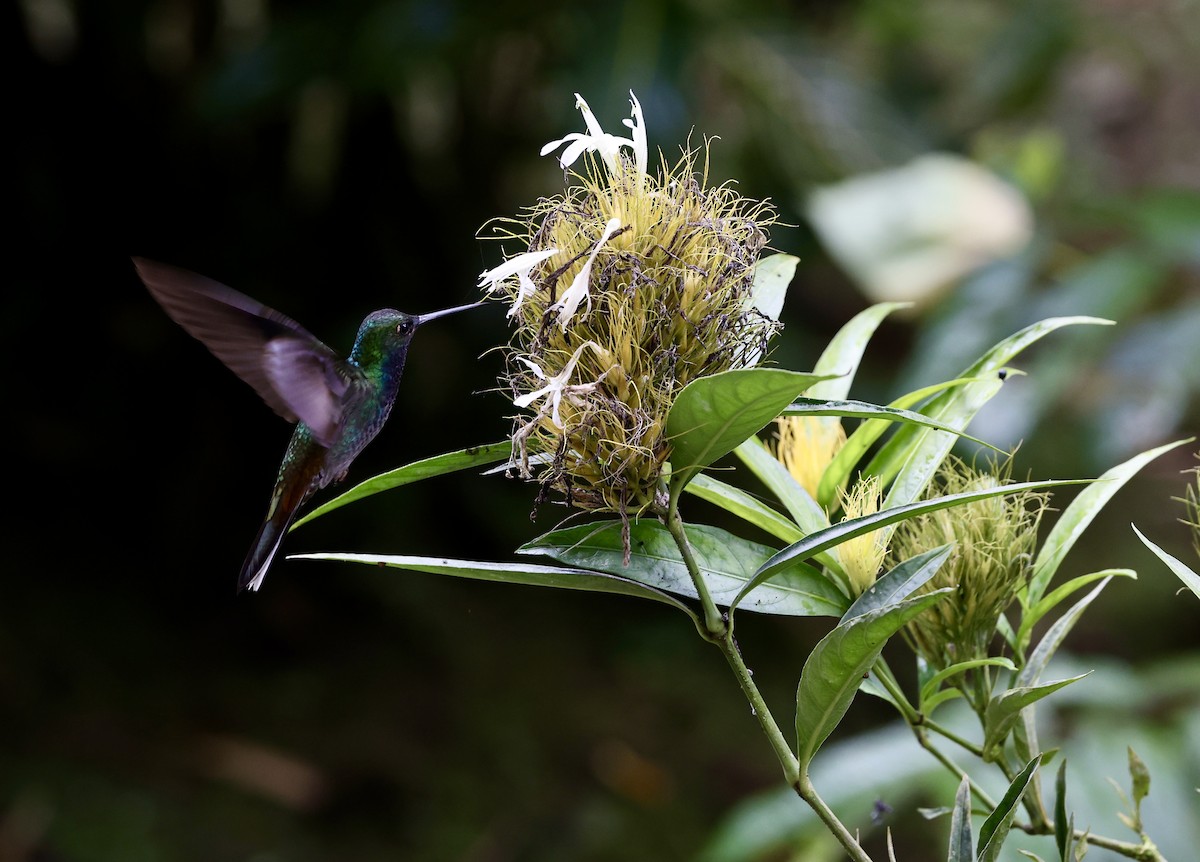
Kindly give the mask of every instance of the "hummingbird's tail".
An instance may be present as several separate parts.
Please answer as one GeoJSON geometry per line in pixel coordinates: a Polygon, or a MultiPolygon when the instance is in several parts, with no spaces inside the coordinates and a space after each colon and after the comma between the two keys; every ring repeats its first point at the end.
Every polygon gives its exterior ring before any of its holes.
{"type": "Polygon", "coordinates": [[[272,498],[270,508],[241,569],[238,582],[238,592],[248,589],[254,591],[258,590],[294,518],[307,495],[290,493],[288,487],[279,487],[272,498]]]}

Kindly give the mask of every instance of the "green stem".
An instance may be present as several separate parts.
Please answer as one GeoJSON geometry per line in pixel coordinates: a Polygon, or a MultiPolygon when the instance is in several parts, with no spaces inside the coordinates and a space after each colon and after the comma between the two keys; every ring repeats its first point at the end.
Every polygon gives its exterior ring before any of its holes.
{"type": "Polygon", "coordinates": [[[912,729],[921,747],[927,751],[961,781],[963,777],[967,779],[973,796],[989,811],[994,810],[997,805],[986,792],[981,789],[969,775],[948,756],[930,742],[924,728],[919,726],[913,726],[912,729]]]}
{"type": "Polygon", "coordinates": [[[705,626],[711,640],[718,643],[730,632],[723,615],[717,609],[693,555],[678,508],[678,494],[672,494],[664,518],[667,526],[679,550],[694,585],[703,610],[705,626]]]}
{"type": "Polygon", "coordinates": [[[931,731],[958,745],[970,753],[978,757],[982,758],[983,754],[982,748],[963,737],[928,718],[923,718],[921,723],[931,731]]]}
{"type": "Polygon", "coordinates": [[[851,859],[857,862],[871,862],[870,858],[859,844],[855,836],[851,834],[817,793],[806,771],[804,771],[793,786],[797,793],[814,811],[830,831],[839,841],[851,859]]]}
{"type": "Polygon", "coordinates": [[[855,838],[816,792],[806,772],[801,772],[796,757],[758,689],[734,639],[732,622],[718,611],[692,553],[678,508],[679,487],[672,487],[666,510],[660,512],[677,546],[694,585],[702,607],[708,639],[722,651],[784,772],[785,780],[814,811],[840,843],[854,862],[873,862],[855,838]]]}

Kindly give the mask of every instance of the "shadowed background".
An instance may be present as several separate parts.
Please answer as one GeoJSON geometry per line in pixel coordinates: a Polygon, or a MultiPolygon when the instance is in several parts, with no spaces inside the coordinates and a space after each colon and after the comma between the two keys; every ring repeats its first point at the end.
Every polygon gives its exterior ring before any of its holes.
{"type": "MultiPolygon", "coordinates": [[[[562,189],[562,172],[540,145],[583,127],[572,94],[580,92],[614,134],[634,89],[645,109],[650,142],[673,161],[681,144],[715,136],[709,177],[779,206],[772,247],[801,257],[773,360],[806,370],[838,327],[878,297],[868,260],[842,256],[810,205],[813,192],[935,152],[962,155],[1020,192],[1019,247],[947,275],[907,279],[918,308],[888,320],[872,342],[852,395],[877,402],[953,375],[991,343],[1046,315],[1091,313],[1119,325],[1053,335],[1016,363],[1024,371],[971,430],[1018,453],[1017,475],[1091,477],[1142,450],[1200,430],[1200,64],[1194,3],[782,2],[453,3],[364,0],[348,3],[22,0],[5,8],[6,49],[16,68],[9,97],[9,270],[0,325],[8,358],[11,476],[0,634],[0,858],[50,860],[613,859],[786,858],[786,850],[716,840],[735,805],[778,786],[778,770],[729,673],[680,616],[624,598],[508,587],[325,563],[278,561],[259,595],[234,595],[236,572],[262,515],[290,429],[155,305],[132,272],[133,253],[194,269],[278,308],[343,353],[367,312],[388,305],[414,314],[473,300],[478,273],[502,261],[502,245],[478,238],[485,224],[562,189]]],[[[1063,719],[1060,730],[1122,720],[1164,735],[1179,773],[1200,768],[1196,740],[1176,751],[1181,713],[1196,708],[1197,604],[1134,537],[1128,522],[1195,567],[1180,504],[1195,443],[1157,459],[1117,496],[1068,562],[1069,573],[1133,566],[1142,579],[1113,584],[1067,642],[1082,663],[1165,680],[1149,701],[1099,693],[1063,719]]],[[[291,535],[283,551],[364,551],[503,559],[564,515],[547,503],[530,522],[535,489],[503,477],[462,474],[410,486],[333,514],[291,535]]],[[[352,468],[352,482],[418,458],[505,437],[512,405],[493,390],[508,327],[499,305],[434,323],[417,333],[392,421],[352,468]]],[[[803,659],[829,621],[741,617],[738,640],[783,723],[803,659]]],[[[945,825],[917,820],[914,807],[949,803],[936,787],[888,798],[910,859],[940,855],[945,825]]],[[[891,717],[861,697],[835,741],[882,726],[891,717]]],[[[1114,732],[1104,753],[1120,779],[1126,738],[1114,732]]],[[[845,816],[881,847],[867,804],[845,816]]]]}

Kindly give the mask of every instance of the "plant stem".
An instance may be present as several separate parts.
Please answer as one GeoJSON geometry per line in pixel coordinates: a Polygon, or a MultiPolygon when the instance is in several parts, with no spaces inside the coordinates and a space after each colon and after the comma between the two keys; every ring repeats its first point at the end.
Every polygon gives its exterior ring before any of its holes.
{"type": "Polygon", "coordinates": [[[870,858],[859,844],[855,836],[851,834],[817,793],[810,780],[806,770],[799,777],[796,783],[792,785],[798,794],[814,811],[830,831],[839,841],[850,857],[857,862],[871,862],[870,858]]]}
{"type": "Polygon", "coordinates": [[[720,642],[730,632],[724,618],[716,608],[698,566],[695,561],[678,508],[678,495],[672,495],[665,516],[666,524],[679,550],[697,592],[703,611],[705,626],[710,637],[715,642],[720,642]]]}
{"type": "Polygon", "coordinates": [[[817,793],[806,771],[801,772],[797,759],[754,682],[752,672],[745,663],[733,635],[732,621],[718,611],[692,553],[678,508],[679,487],[672,487],[666,510],[658,513],[665,521],[691,577],[703,609],[707,638],[722,651],[784,772],[785,780],[814,811],[840,843],[854,862],[873,862],[856,839],[817,793]]]}
{"type": "Polygon", "coordinates": [[[921,722],[925,727],[952,742],[958,745],[970,753],[978,757],[982,758],[982,748],[945,727],[927,718],[923,718],[921,722]]]}

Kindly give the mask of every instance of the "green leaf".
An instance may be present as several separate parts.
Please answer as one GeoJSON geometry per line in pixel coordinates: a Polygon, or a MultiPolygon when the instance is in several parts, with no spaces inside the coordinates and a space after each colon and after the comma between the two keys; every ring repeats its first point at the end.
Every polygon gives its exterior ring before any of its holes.
{"type": "MultiPolygon", "coordinates": [[[[895,423],[877,419],[869,419],[862,422],[848,438],[826,469],[818,486],[817,499],[821,507],[828,511],[833,511],[837,502],[837,491],[848,482],[849,477],[865,453],[886,431],[895,427],[895,423]]],[[[966,384],[972,380],[957,379],[922,388],[906,394],[890,402],[888,406],[897,409],[906,409],[949,388],[966,384]]]]}
{"type": "Polygon", "coordinates": [[[957,791],[951,820],[948,862],[975,862],[974,842],[971,827],[971,795],[969,779],[964,776],[957,791]]]}
{"type": "MultiPolygon", "coordinates": [[[[935,673],[921,683],[920,696],[921,711],[927,715],[932,713],[931,703],[945,681],[959,674],[979,667],[990,666],[999,667],[1014,671],[1016,667],[1009,659],[1002,657],[992,657],[959,662],[951,665],[935,673]]],[[[943,697],[937,699],[937,703],[941,703],[948,698],[943,697]]]]}
{"type": "Polygon", "coordinates": [[[584,570],[534,565],[523,563],[516,564],[472,561],[431,557],[338,553],[290,554],[287,559],[309,559],[361,563],[379,567],[396,568],[477,580],[619,594],[654,600],[685,611],[699,626],[699,620],[689,607],[670,595],[629,579],[584,570]]]}
{"type": "Polygon", "coordinates": [[[813,397],[828,399],[844,399],[848,394],[868,342],[884,318],[894,310],[911,307],[911,302],[885,302],[873,305],[857,314],[843,326],[828,343],[813,369],[815,373],[838,375],[833,379],[820,382],[811,389],[813,397]]]}
{"type": "Polygon", "coordinates": [[[1024,601],[1025,606],[1036,605],[1066,554],[1093,519],[1114,494],[1147,463],[1160,455],[1194,439],[1188,438],[1146,451],[1107,471],[1099,477],[1092,486],[1082,491],[1062,513],[1047,536],[1036,558],[1024,601]]]}
{"type": "Polygon", "coordinates": [[[840,623],[816,645],[804,665],[798,686],[796,720],[798,762],[802,774],[806,772],[813,756],[847,711],[864,677],[878,658],[887,640],[909,621],[953,590],[946,588],[875,610],[840,623]]]}
{"type": "Polygon", "coordinates": [[[1112,577],[1121,577],[1138,578],[1135,571],[1128,569],[1106,569],[1079,576],[1058,587],[1042,598],[1034,607],[1023,612],[1020,625],[1015,637],[1015,643],[1024,645],[1028,642],[1029,634],[1035,625],[1051,610],[1073,593],[1084,586],[1097,580],[1112,577]]]}
{"type": "Polygon", "coordinates": [[[757,437],[752,437],[741,443],[734,451],[743,462],[781,502],[805,535],[830,526],[827,515],[803,487],[757,437]]]}
{"type": "Polygon", "coordinates": [[[672,442],[671,462],[672,466],[671,485],[675,494],[699,471],[731,451],[774,419],[791,401],[812,384],[826,378],[821,375],[768,368],[743,368],[695,379],[682,389],[667,416],[665,432],[672,442]]]}
{"type": "MultiPolygon", "coordinates": [[[[1112,321],[1089,317],[1076,316],[1047,319],[1034,324],[999,342],[957,377],[978,379],[945,392],[931,401],[921,412],[953,428],[965,429],[973,417],[1000,389],[998,372],[1020,352],[1046,335],[1064,326],[1080,324],[1100,324],[1111,325],[1112,321]]],[[[903,425],[884,446],[868,466],[867,471],[886,480],[895,475],[886,502],[888,506],[911,502],[917,499],[938,469],[957,438],[950,433],[903,425]]]]}
{"type": "Polygon", "coordinates": [[[1020,713],[1026,707],[1062,688],[1089,675],[1090,671],[1083,674],[1046,684],[1014,687],[992,698],[985,709],[984,720],[985,729],[983,747],[986,756],[999,750],[1020,713]]]}
{"type": "Polygon", "coordinates": [[[753,282],[747,304],[773,320],[778,320],[784,304],[787,290],[794,276],[800,258],[788,254],[778,253],[759,259],[755,265],[753,282]]]}
{"type": "Polygon", "coordinates": [[[357,485],[331,500],[314,509],[293,523],[292,529],[348,504],[384,491],[421,480],[478,466],[494,463],[508,458],[511,452],[511,441],[506,441],[472,447],[436,456],[409,464],[376,476],[357,485]]]}
{"type": "Polygon", "coordinates": [[[804,534],[793,522],[744,491],[701,472],[687,486],[688,492],[717,506],[764,530],[777,538],[789,543],[799,540],[804,534]]]}
{"type": "Polygon", "coordinates": [[[1144,536],[1137,527],[1132,525],[1135,532],[1144,544],[1159,557],[1178,578],[1200,598],[1200,575],[1193,571],[1181,561],[1163,550],[1144,536]]]}
{"type": "MultiPolygon", "coordinates": [[[[696,598],[695,587],[669,529],[656,520],[644,519],[630,521],[630,561],[626,567],[620,521],[581,525],[545,534],[519,548],[519,553],[545,555],[570,566],[606,572],[671,593],[696,598]]],[[[684,525],[689,545],[715,604],[724,605],[743,588],[758,565],[773,553],[771,548],[738,537],[718,528],[704,525],[684,525]]],[[[755,612],[804,616],[817,615],[840,616],[849,602],[818,569],[805,565],[785,571],[755,592],[747,608],[755,612]]]]}
{"type": "Polygon", "coordinates": [[[1030,785],[1034,774],[1042,759],[1040,755],[1032,758],[1010,784],[1006,792],[996,807],[985,820],[980,830],[978,858],[979,862],[997,862],[1002,845],[1009,832],[1020,802],[1030,785]]]}
{"type": "Polygon", "coordinates": [[[1056,776],[1055,791],[1054,822],[1055,837],[1059,860],[1063,862],[1069,862],[1069,857],[1073,836],[1073,829],[1066,810],[1066,769],[1067,763],[1065,759],[1061,762],[1056,776]]]}
{"type": "MultiPolygon", "coordinates": [[[[1074,484],[1087,480],[1052,480],[1039,482],[1016,483],[989,489],[960,493],[887,509],[857,518],[844,521],[813,533],[777,553],[758,570],[742,592],[747,593],[760,583],[772,577],[774,573],[798,560],[807,559],[852,538],[921,514],[995,496],[1019,492],[1028,489],[1074,484]]],[[[741,598],[740,593],[730,606],[736,607],[741,598]]]]}
{"type": "Polygon", "coordinates": [[[905,560],[881,577],[859,596],[843,616],[844,621],[885,606],[895,604],[909,596],[935,576],[951,552],[953,544],[946,544],[905,560]]]}
{"type": "Polygon", "coordinates": [[[886,407],[854,400],[838,401],[807,398],[800,398],[784,409],[780,415],[785,416],[831,416],[866,419],[880,419],[892,422],[916,425],[948,432],[996,451],[1003,451],[994,446],[921,414],[893,407],[886,407]]]}
{"type": "Polygon", "coordinates": [[[1105,578],[1090,592],[1065,613],[1049,628],[1030,655],[1018,675],[1016,681],[1017,686],[1025,687],[1032,686],[1037,682],[1052,656],[1088,606],[1110,582],[1111,578],[1105,578]]]}
{"type": "Polygon", "coordinates": [[[1129,770],[1131,777],[1132,798],[1135,815],[1140,819],[1140,803],[1149,794],[1151,778],[1147,766],[1131,747],[1127,747],[1129,770]]]}

